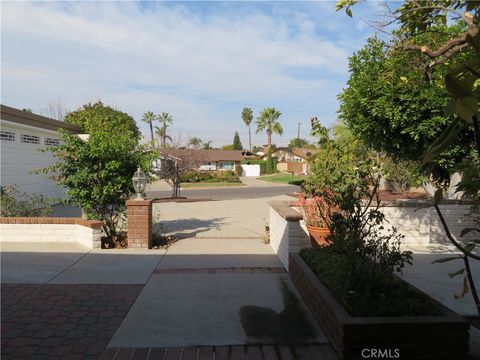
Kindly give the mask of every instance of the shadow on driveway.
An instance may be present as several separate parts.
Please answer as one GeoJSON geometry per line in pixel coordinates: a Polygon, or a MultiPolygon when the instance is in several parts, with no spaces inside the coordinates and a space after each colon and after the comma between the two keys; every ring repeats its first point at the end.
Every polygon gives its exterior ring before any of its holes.
{"type": "Polygon", "coordinates": [[[165,234],[164,233],[170,234],[171,233],[175,234],[177,238],[181,239],[182,238],[194,237],[201,233],[209,231],[213,229],[218,230],[220,229],[222,225],[225,225],[225,217],[216,217],[218,218],[206,219],[190,218],[171,220],[165,220],[157,222],[153,224],[153,228],[154,232],[165,234]]]}

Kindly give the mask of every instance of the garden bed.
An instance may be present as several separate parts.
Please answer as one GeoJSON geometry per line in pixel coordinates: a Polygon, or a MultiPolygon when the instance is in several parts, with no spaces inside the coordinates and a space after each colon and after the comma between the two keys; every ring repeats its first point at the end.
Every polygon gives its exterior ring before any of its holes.
{"type": "Polygon", "coordinates": [[[380,200],[383,201],[393,201],[400,200],[415,199],[420,200],[429,198],[429,196],[426,192],[422,191],[418,191],[398,192],[393,192],[384,190],[380,190],[379,192],[380,200]]]}
{"type": "MultiPolygon", "coordinates": [[[[466,357],[468,351],[469,331],[469,323],[464,319],[435,300],[430,299],[431,303],[438,309],[439,315],[433,316],[409,316],[353,317],[347,311],[334,297],[328,289],[298,254],[290,253],[289,272],[292,280],[308,306],[341,357],[345,359],[365,359],[367,354],[370,358],[374,349],[376,354],[382,353],[383,357],[376,358],[425,359],[462,359],[466,357]]],[[[418,293],[423,294],[420,290],[415,289],[418,293]]]]}

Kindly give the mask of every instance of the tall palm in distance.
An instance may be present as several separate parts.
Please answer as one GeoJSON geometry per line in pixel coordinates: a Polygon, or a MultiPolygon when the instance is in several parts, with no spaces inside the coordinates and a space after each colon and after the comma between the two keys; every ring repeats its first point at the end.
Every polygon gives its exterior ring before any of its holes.
{"type": "Polygon", "coordinates": [[[173,119],[171,115],[170,114],[166,112],[162,112],[162,113],[158,118],[162,125],[162,134],[161,138],[162,144],[162,148],[165,149],[166,145],[166,139],[169,138],[167,134],[167,127],[171,124],[173,123],[173,119]]]}
{"type": "Polygon", "coordinates": [[[165,149],[166,147],[166,142],[167,138],[171,143],[172,139],[166,132],[166,127],[162,126],[161,127],[157,126],[155,126],[155,132],[156,136],[160,139],[160,143],[162,144],[162,148],[165,149]]]}
{"type": "Polygon", "coordinates": [[[242,118],[244,122],[248,128],[249,132],[249,150],[252,151],[251,140],[251,130],[250,125],[253,120],[253,112],[251,108],[245,107],[242,111],[242,118]]]}
{"type": "Polygon", "coordinates": [[[281,125],[278,121],[279,117],[281,116],[281,112],[280,112],[274,108],[265,108],[259,113],[261,114],[257,117],[256,124],[257,124],[256,133],[263,131],[267,131],[267,140],[268,152],[270,152],[271,147],[271,143],[272,133],[275,133],[279,135],[283,135],[283,129],[281,125]]]}
{"type": "Polygon", "coordinates": [[[151,140],[152,150],[155,146],[154,136],[153,127],[153,123],[156,119],[157,121],[157,115],[155,115],[152,111],[148,111],[144,113],[142,117],[142,121],[149,124],[151,136],[151,140]]]}

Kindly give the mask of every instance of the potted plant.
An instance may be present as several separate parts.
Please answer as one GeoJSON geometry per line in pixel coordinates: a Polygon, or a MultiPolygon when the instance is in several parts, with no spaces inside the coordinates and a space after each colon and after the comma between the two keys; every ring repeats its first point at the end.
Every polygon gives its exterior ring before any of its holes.
{"type": "Polygon", "coordinates": [[[298,203],[300,205],[306,227],[307,227],[312,244],[313,247],[318,247],[330,245],[332,241],[329,239],[330,231],[329,226],[331,221],[332,211],[333,208],[330,201],[333,196],[332,191],[325,191],[320,195],[305,199],[302,194],[298,203]]]}

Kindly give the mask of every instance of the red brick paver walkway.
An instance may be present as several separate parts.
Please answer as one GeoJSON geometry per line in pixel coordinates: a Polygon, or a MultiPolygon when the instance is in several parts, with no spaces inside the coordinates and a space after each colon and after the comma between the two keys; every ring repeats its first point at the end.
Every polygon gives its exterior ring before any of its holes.
{"type": "Polygon", "coordinates": [[[259,345],[231,346],[176,347],[166,348],[107,348],[100,358],[101,360],[118,360],[127,359],[150,360],[338,360],[338,357],[329,344],[324,344],[314,345],[310,344],[308,345],[286,345],[264,346],[259,345]]]}
{"type": "Polygon", "coordinates": [[[2,316],[1,333],[1,359],[97,359],[103,351],[142,289],[144,285],[61,285],[1,284],[1,310],[2,316]]]}

